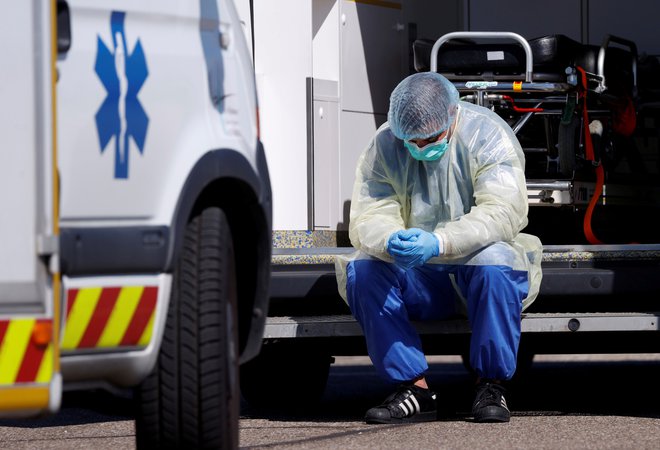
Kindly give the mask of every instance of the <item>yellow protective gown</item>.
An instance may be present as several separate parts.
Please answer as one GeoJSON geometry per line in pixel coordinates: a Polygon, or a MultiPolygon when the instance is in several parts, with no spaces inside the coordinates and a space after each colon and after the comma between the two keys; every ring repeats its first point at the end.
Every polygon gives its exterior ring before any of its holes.
{"type": "Polygon", "coordinates": [[[523,309],[529,306],[538,294],[541,278],[542,244],[537,237],[520,232],[527,224],[528,201],[524,171],[525,158],[520,145],[508,124],[490,110],[467,102],[459,102],[457,117],[446,154],[436,161],[424,162],[414,159],[385,122],[358,160],[350,213],[349,237],[357,252],[336,258],[336,271],[340,295],[346,300],[346,266],[352,259],[375,258],[394,263],[393,259],[386,251],[388,237],[398,230],[415,227],[436,233],[442,241],[443,253],[427,262],[433,264],[504,265],[528,272],[529,292],[523,303],[523,309]]]}

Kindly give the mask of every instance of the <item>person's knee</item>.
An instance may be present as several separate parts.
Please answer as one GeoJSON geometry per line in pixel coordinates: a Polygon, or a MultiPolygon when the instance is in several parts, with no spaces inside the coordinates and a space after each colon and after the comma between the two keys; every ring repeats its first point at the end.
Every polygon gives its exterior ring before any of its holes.
{"type": "Polygon", "coordinates": [[[358,302],[361,308],[365,307],[367,303],[374,301],[380,304],[384,303],[384,298],[393,286],[398,284],[397,276],[391,265],[383,261],[377,260],[356,260],[349,263],[347,270],[347,290],[349,306],[354,313],[358,302]]]}
{"type": "Polygon", "coordinates": [[[382,289],[393,284],[394,277],[391,270],[386,262],[377,260],[367,259],[359,259],[348,264],[347,271],[347,288],[349,300],[349,304],[356,298],[370,297],[369,293],[373,293],[377,289],[382,289]]]}
{"type": "Polygon", "coordinates": [[[373,277],[375,272],[379,271],[378,267],[381,265],[381,261],[371,260],[355,260],[350,263],[352,271],[354,272],[354,282],[358,283],[362,283],[368,280],[373,277]]]}
{"type": "Polygon", "coordinates": [[[396,277],[392,269],[391,264],[378,260],[370,260],[357,260],[350,263],[349,271],[352,273],[349,282],[359,286],[373,286],[374,283],[389,285],[396,283],[396,277]]]}
{"type": "Polygon", "coordinates": [[[468,302],[473,316],[479,310],[485,311],[496,310],[509,311],[514,314],[519,314],[522,306],[522,301],[526,293],[527,280],[524,272],[515,271],[509,268],[500,266],[472,266],[468,282],[468,302]]]}
{"type": "Polygon", "coordinates": [[[519,271],[506,267],[498,266],[483,266],[483,283],[491,289],[503,294],[494,296],[501,300],[515,305],[519,305],[527,294],[528,290],[527,272],[519,271]]]}
{"type": "Polygon", "coordinates": [[[477,284],[477,285],[487,289],[492,289],[501,290],[502,286],[507,286],[516,282],[513,272],[517,272],[507,267],[495,266],[472,266],[473,270],[470,279],[471,284],[477,284]]]}
{"type": "Polygon", "coordinates": [[[499,266],[492,266],[489,265],[485,266],[475,266],[479,271],[479,276],[486,282],[490,282],[502,280],[506,280],[507,276],[503,268],[499,266]]]}

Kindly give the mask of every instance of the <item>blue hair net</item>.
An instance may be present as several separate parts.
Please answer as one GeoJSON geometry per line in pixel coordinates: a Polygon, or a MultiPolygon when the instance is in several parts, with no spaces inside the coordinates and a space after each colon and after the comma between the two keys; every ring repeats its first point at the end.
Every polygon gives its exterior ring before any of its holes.
{"type": "Polygon", "coordinates": [[[418,139],[426,139],[444,131],[448,128],[456,113],[456,108],[459,101],[459,93],[452,83],[443,76],[434,72],[424,72],[411,75],[401,81],[391,94],[388,121],[393,134],[398,138],[403,140],[418,139]]]}

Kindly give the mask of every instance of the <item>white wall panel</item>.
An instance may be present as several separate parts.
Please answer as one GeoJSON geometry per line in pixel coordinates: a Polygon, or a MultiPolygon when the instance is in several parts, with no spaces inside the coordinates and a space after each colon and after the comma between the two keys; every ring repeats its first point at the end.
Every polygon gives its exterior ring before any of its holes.
{"type": "Polygon", "coordinates": [[[273,228],[277,230],[303,230],[308,228],[307,195],[308,190],[307,167],[308,142],[307,135],[307,95],[306,80],[312,76],[312,3],[306,0],[254,0],[255,67],[260,103],[261,131],[270,172],[273,195],[273,228]]]}
{"type": "MultiPolygon", "coordinates": [[[[313,104],[314,138],[314,225],[314,229],[334,229],[337,222],[337,205],[339,193],[339,125],[339,107],[338,96],[317,97],[317,91],[315,88],[315,99],[313,104]]],[[[327,83],[334,84],[336,90],[336,83],[327,83]]]]}

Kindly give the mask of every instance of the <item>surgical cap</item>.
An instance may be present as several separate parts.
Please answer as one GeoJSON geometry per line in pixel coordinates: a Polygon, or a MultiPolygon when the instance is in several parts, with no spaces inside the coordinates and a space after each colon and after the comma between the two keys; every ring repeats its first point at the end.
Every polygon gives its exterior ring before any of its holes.
{"type": "Polygon", "coordinates": [[[459,100],[459,93],[452,83],[443,76],[434,72],[423,72],[411,75],[401,81],[391,94],[388,121],[393,134],[398,138],[403,140],[418,139],[425,139],[446,131],[454,117],[459,100]]]}

